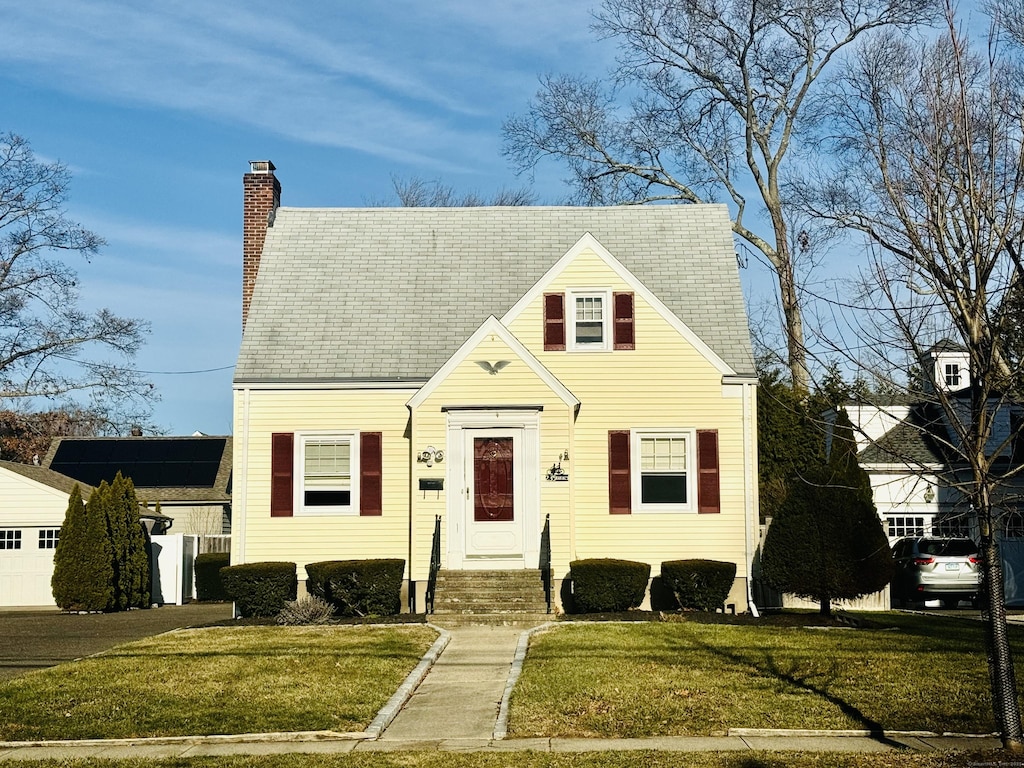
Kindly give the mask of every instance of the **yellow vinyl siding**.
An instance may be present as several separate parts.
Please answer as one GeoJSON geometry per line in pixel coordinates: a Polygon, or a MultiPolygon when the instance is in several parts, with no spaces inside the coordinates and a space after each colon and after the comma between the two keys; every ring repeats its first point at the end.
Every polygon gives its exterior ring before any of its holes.
{"type": "MultiPolygon", "coordinates": [[[[571,410],[548,385],[500,338],[489,335],[480,343],[419,406],[413,415],[413,449],[418,452],[430,445],[450,453],[447,443],[448,418],[442,407],[483,405],[500,407],[507,406],[537,405],[542,407],[540,426],[540,520],[543,525],[544,513],[551,512],[552,538],[560,541],[563,548],[567,547],[569,539],[570,484],[544,481],[543,474],[571,444],[571,410]],[[478,365],[477,360],[493,364],[501,360],[509,360],[509,365],[493,375],[478,365]]],[[[423,463],[415,463],[413,471],[413,518],[412,547],[414,554],[413,579],[426,579],[435,515],[442,515],[442,554],[448,551],[447,531],[448,497],[460,490],[450,486],[450,474],[447,462],[430,468],[423,463]],[[441,493],[417,491],[419,477],[445,477],[445,491],[441,493]]],[[[536,563],[526,563],[526,567],[536,567],[536,563]]]]}
{"type": "MultiPolygon", "coordinates": [[[[576,535],[572,551],[553,551],[557,576],[562,576],[571,558],[616,557],[651,562],[655,575],[662,560],[699,557],[737,562],[739,577],[746,577],[744,516],[743,399],[722,397],[722,373],[638,294],[634,298],[635,349],[600,352],[543,351],[543,296],[538,296],[508,327],[582,403],[575,425],[571,465],[576,535]],[[608,500],[608,431],[649,428],[718,429],[720,468],[721,514],[635,512],[630,515],[610,515],[608,500]]],[[[633,290],[595,254],[584,251],[544,288],[544,293],[557,293],[580,288],[605,288],[616,292],[633,290]]]]}
{"type": "Polygon", "coordinates": [[[305,564],[332,559],[395,558],[408,559],[409,464],[408,411],[404,405],[414,390],[252,390],[248,391],[247,425],[242,422],[246,415],[245,392],[235,391],[235,434],[241,436],[247,431],[248,441],[244,450],[234,452],[234,478],[246,477],[244,509],[236,502],[233,512],[233,563],[278,560],[297,562],[299,579],[305,579],[305,564]],[[271,434],[329,430],[382,432],[383,515],[365,517],[355,514],[279,517],[270,517],[271,434]],[[241,516],[245,518],[244,556],[239,532],[241,516]]]}

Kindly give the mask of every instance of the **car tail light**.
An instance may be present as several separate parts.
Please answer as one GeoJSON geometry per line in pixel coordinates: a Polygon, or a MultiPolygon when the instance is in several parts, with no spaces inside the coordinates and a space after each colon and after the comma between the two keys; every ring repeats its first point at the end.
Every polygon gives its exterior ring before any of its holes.
{"type": "Polygon", "coordinates": [[[968,560],[972,564],[976,565],[980,563],[980,559],[979,556],[973,555],[975,556],[969,556],[968,560]]]}
{"type": "Polygon", "coordinates": [[[918,557],[913,559],[914,565],[927,565],[935,562],[935,557],[918,557]]]}

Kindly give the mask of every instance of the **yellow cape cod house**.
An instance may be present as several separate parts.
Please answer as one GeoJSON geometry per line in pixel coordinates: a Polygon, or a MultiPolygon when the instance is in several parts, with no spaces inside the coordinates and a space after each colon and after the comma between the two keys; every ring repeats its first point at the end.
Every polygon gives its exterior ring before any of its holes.
{"type": "Polygon", "coordinates": [[[404,558],[410,610],[423,611],[435,531],[439,531],[440,565],[447,571],[535,571],[548,549],[557,589],[574,559],[612,557],[648,562],[655,576],[666,559],[703,558],[737,563],[737,579],[728,601],[745,610],[757,528],[756,379],[727,208],[717,205],[586,208],[557,207],[305,209],[280,207],[280,187],[273,164],[261,160],[245,176],[243,338],[234,381],[233,563],[284,560],[297,563],[300,582],[307,563],[333,559],[404,558]]]}

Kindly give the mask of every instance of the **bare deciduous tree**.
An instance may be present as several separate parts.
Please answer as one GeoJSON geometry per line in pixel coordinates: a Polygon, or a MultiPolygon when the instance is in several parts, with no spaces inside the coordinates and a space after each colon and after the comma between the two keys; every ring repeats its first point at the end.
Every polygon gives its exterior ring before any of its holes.
{"type": "Polygon", "coordinates": [[[1018,63],[1003,53],[993,39],[986,56],[976,54],[958,29],[951,4],[946,10],[948,30],[937,42],[915,45],[893,34],[865,43],[830,95],[836,132],[831,143],[838,162],[815,193],[804,199],[815,212],[842,229],[863,234],[873,255],[857,316],[862,344],[875,350],[901,350],[911,360],[921,359],[930,344],[943,337],[951,338],[969,354],[970,390],[952,394],[931,366],[918,371],[924,386],[912,380],[907,386],[914,399],[928,398],[940,415],[942,451],[950,458],[946,479],[969,507],[980,537],[982,580],[982,615],[985,620],[995,717],[1006,748],[1024,752],[1016,685],[1007,634],[1003,577],[995,523],[1020,477],[1021,465],[1013,450],[1021,440],[1021,404],[1011,392],[1021,384],[1020,363],[1004,353],[1008,318],[997,310],[1022,273],[1021,249],[1024,244],[1024,84],[1018,63]]]}
{"type": "Polygon", "coordinates": [[[428,181],[416,176],[406,179],[394,176],[392,182],[398,203],[401,207],[472,207],[495,206],[529,206],[537,203],[532,191],[527,188],[501,188],[488,199],[475,191],[460,193],[452,186],[437,180],[428,181]]]}
{"type": "Polygon", "coordinates": [[[139,320],[119,317],[105,308],[90,314],[79,307],[77,272],[65,261],[69,254],[92,257],[104,243],[100,237],[67,218],[64,207],[71,175],[61,163],[37,160],[25,138],[9,133],[0,135],[0,405],[17,408],[43,400],[51,402],[87,397],[90,402],[81,404],[103,417],[115,410],[130,410],[132,419],[147,415],[154,393],[151,385],[127,365],[142,343],[147,324],[139,320]],[[114,355],[115,361],[97,359],[104,354],[114,355]]]}
{"type": "Polygon", "coordinates": [[[599,34],[619,40],[621,55],[610,82],[565,75],[546,77],[527,113],[505,122],[506,152],[523,170],[533,167],[542,157],[554,157],[568,164],[580,201],[586,204],[646,203],[660,201],[700,203],[724,194],[735,208],[733,231],[764,256],[777,278],[790,374],[796,387],[807,392],[809,380],[799,277],[800,227],[794,227],[782,193],[787,163],[806,121],[817,122],[811,99],[817,83],[843,49],[873,28],[912,26],[934,16],[933,0],[783,0],[779,2],[704,0],[605,0],[595,28],[599,34]],[[749,219],[766,212],[771,233],[764,237],[749,219]],[[754,200],[755,210],[748,213],[748,196],[754,200]]]}

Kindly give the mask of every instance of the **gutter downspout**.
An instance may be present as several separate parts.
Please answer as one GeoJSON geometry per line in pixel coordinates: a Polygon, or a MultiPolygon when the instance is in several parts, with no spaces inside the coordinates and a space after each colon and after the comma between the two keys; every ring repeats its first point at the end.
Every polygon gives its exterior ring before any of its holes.
{"type": "Polygon", "coordinates": [[[753,406],[756,395],[756,384],[744,382],[743,391],[744,452],[747,458],[744,464],[745,468],[744,499],[746,520],[745,525],[747,577],[746,582],[748,606],[752,615],[756,618],[761,617],[753,598],[752,591],[753,562],[756,546],[754,536],[757,523],[757,497],[755,493],[757,474],[757,456],[756,423],[753,419],[756,411],[753,406]]]}
{"type": "Polygon", "coordinates": [[[237,521],[237,541],[234,535],[232,540],[237,559],[233,559],[232,564],[241,564],[245,562],[245,550],[248,509],[247,504],[247,488],[249,433],[250,388],[242,389],[241,439],[242,449],[238,456],[237,469],[237,481],[234,485],[238,496],[237,507],[240,514],[232,517],[237,521]]]}

